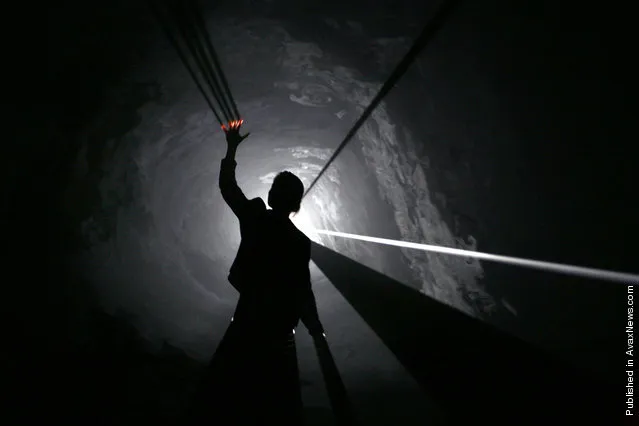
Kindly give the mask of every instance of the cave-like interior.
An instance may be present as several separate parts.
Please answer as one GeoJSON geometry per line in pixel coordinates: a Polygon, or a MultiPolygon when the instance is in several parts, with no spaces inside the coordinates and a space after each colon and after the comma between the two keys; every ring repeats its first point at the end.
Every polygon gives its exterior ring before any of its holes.
{"type": "MultiPolygon", "coordinates": [[[[296,334],[300,379],[307,425],[539,424],[560,419],[563,424],[610,424],[627,409],[628,285],[319,234],[320,229],[637,273],[638,210],[630,90],[633,76],[626,75],[634,46],[624,10],[611,3],[574,5],[568,1],[462,1],[316,184],[293,222],[313,240],[311,277],[328,343],[317,347],[302,327],[296,334]]],[[[9,142],[3,145],[4,308],[6,319],[7,385],[18,425],[33,417],[58,424],[113,425],[176,424],[231,318],[238,296],[226,278],[240,241],[238,222],[218,192],[218,173],[225,150],[224,133],[144,1],[81,2],[73,0],[19,13],[28,24],[10,38],[17,54],[6,66],[20,72],[6,84],[21,89],[7,91],[9,142]],[[44,22],[26,17],[45,14],[44,22]]],[[[201,0],[203,16],[249,136],[237,153],[237,181],[248,197],[265,197],[276,173],[290,169],[308,187],[411,46],[438,2],[386,1],[201,0]]]]}

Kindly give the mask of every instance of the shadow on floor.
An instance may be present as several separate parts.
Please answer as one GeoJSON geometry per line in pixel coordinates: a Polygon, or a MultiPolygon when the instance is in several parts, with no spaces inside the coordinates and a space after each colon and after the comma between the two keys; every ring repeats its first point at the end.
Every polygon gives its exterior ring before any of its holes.
{"type": "Polygon", "coordinates": [[[346,389],[326,340],[324,339],[315,339],[314,342],[324,379],[330,403],[333,411],[334,419],[335,426],[353,426],[357,425],[346,389]]]}
{"type": "MultiPolygon", "coordinates": [[[[483,420],[487,424],[539,424],[543,421],[561,421],[565,424],[579,424],[583,421],[594,424],[611,424],[614,390],[608,385],[586,376],[537,349],[486,324],[421,294],[417,291],[321,245],[313,243],[312,260],[424,389],[446,413],[447,424],[464,424],[483,420]]],[[[617,388],[615,415],[623,414],[620,392],[617,388]]]]}

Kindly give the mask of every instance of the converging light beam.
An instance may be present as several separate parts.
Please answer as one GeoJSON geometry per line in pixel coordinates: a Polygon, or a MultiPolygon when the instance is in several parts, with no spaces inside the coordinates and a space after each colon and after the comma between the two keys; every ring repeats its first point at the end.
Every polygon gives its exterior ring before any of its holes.
{"type": "Polygon", "coordinates": [[[628,284],[639,284],[639,275],[630,273],[618,272],[592,268],[535,260],[492,254],[453,248],[394,240],[360,235],[324,230],[313,229],[316,233],[377,243],[452,255],[458,256],[475,258],[483,260],[498,262],[547,271],[570,275],[592,278],[628,284]]]}

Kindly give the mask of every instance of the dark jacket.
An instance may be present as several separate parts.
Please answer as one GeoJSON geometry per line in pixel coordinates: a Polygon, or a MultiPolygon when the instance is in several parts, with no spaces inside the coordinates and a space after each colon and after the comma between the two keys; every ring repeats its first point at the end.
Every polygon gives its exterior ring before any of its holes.
{"type": "Polygon", "coordinates": [[[315,300],[311,286],[309,265],[311,248],[310,239],[295,227],[289,219],[273,214],[273,210],[268,210],[262,198],[247,199],[237,184],[235,177],[236,161],[224,159],[221,165],[219,184],[223,198],[238,218],[240,223],[241,241],[237,255],[231,267],[228,280],[240,293],[240,298],[234,317],[235,322],[287,330],[292,330],[301,318],[309,329],[320,327],[315,300]]]}

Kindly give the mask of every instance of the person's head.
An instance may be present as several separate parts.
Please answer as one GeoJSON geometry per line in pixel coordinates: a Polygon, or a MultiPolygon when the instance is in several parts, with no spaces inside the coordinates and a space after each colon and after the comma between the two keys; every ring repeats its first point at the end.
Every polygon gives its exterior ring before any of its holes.
{"type": "Polygon", "coordinates": [[[304,191],[304,187],[302,181],[292,173],[287,171],[282,171],[275,178],[268,194],[268,204],[273,210],[284,214],[297,213],[300,209],[301,201],[304,191]]]}

